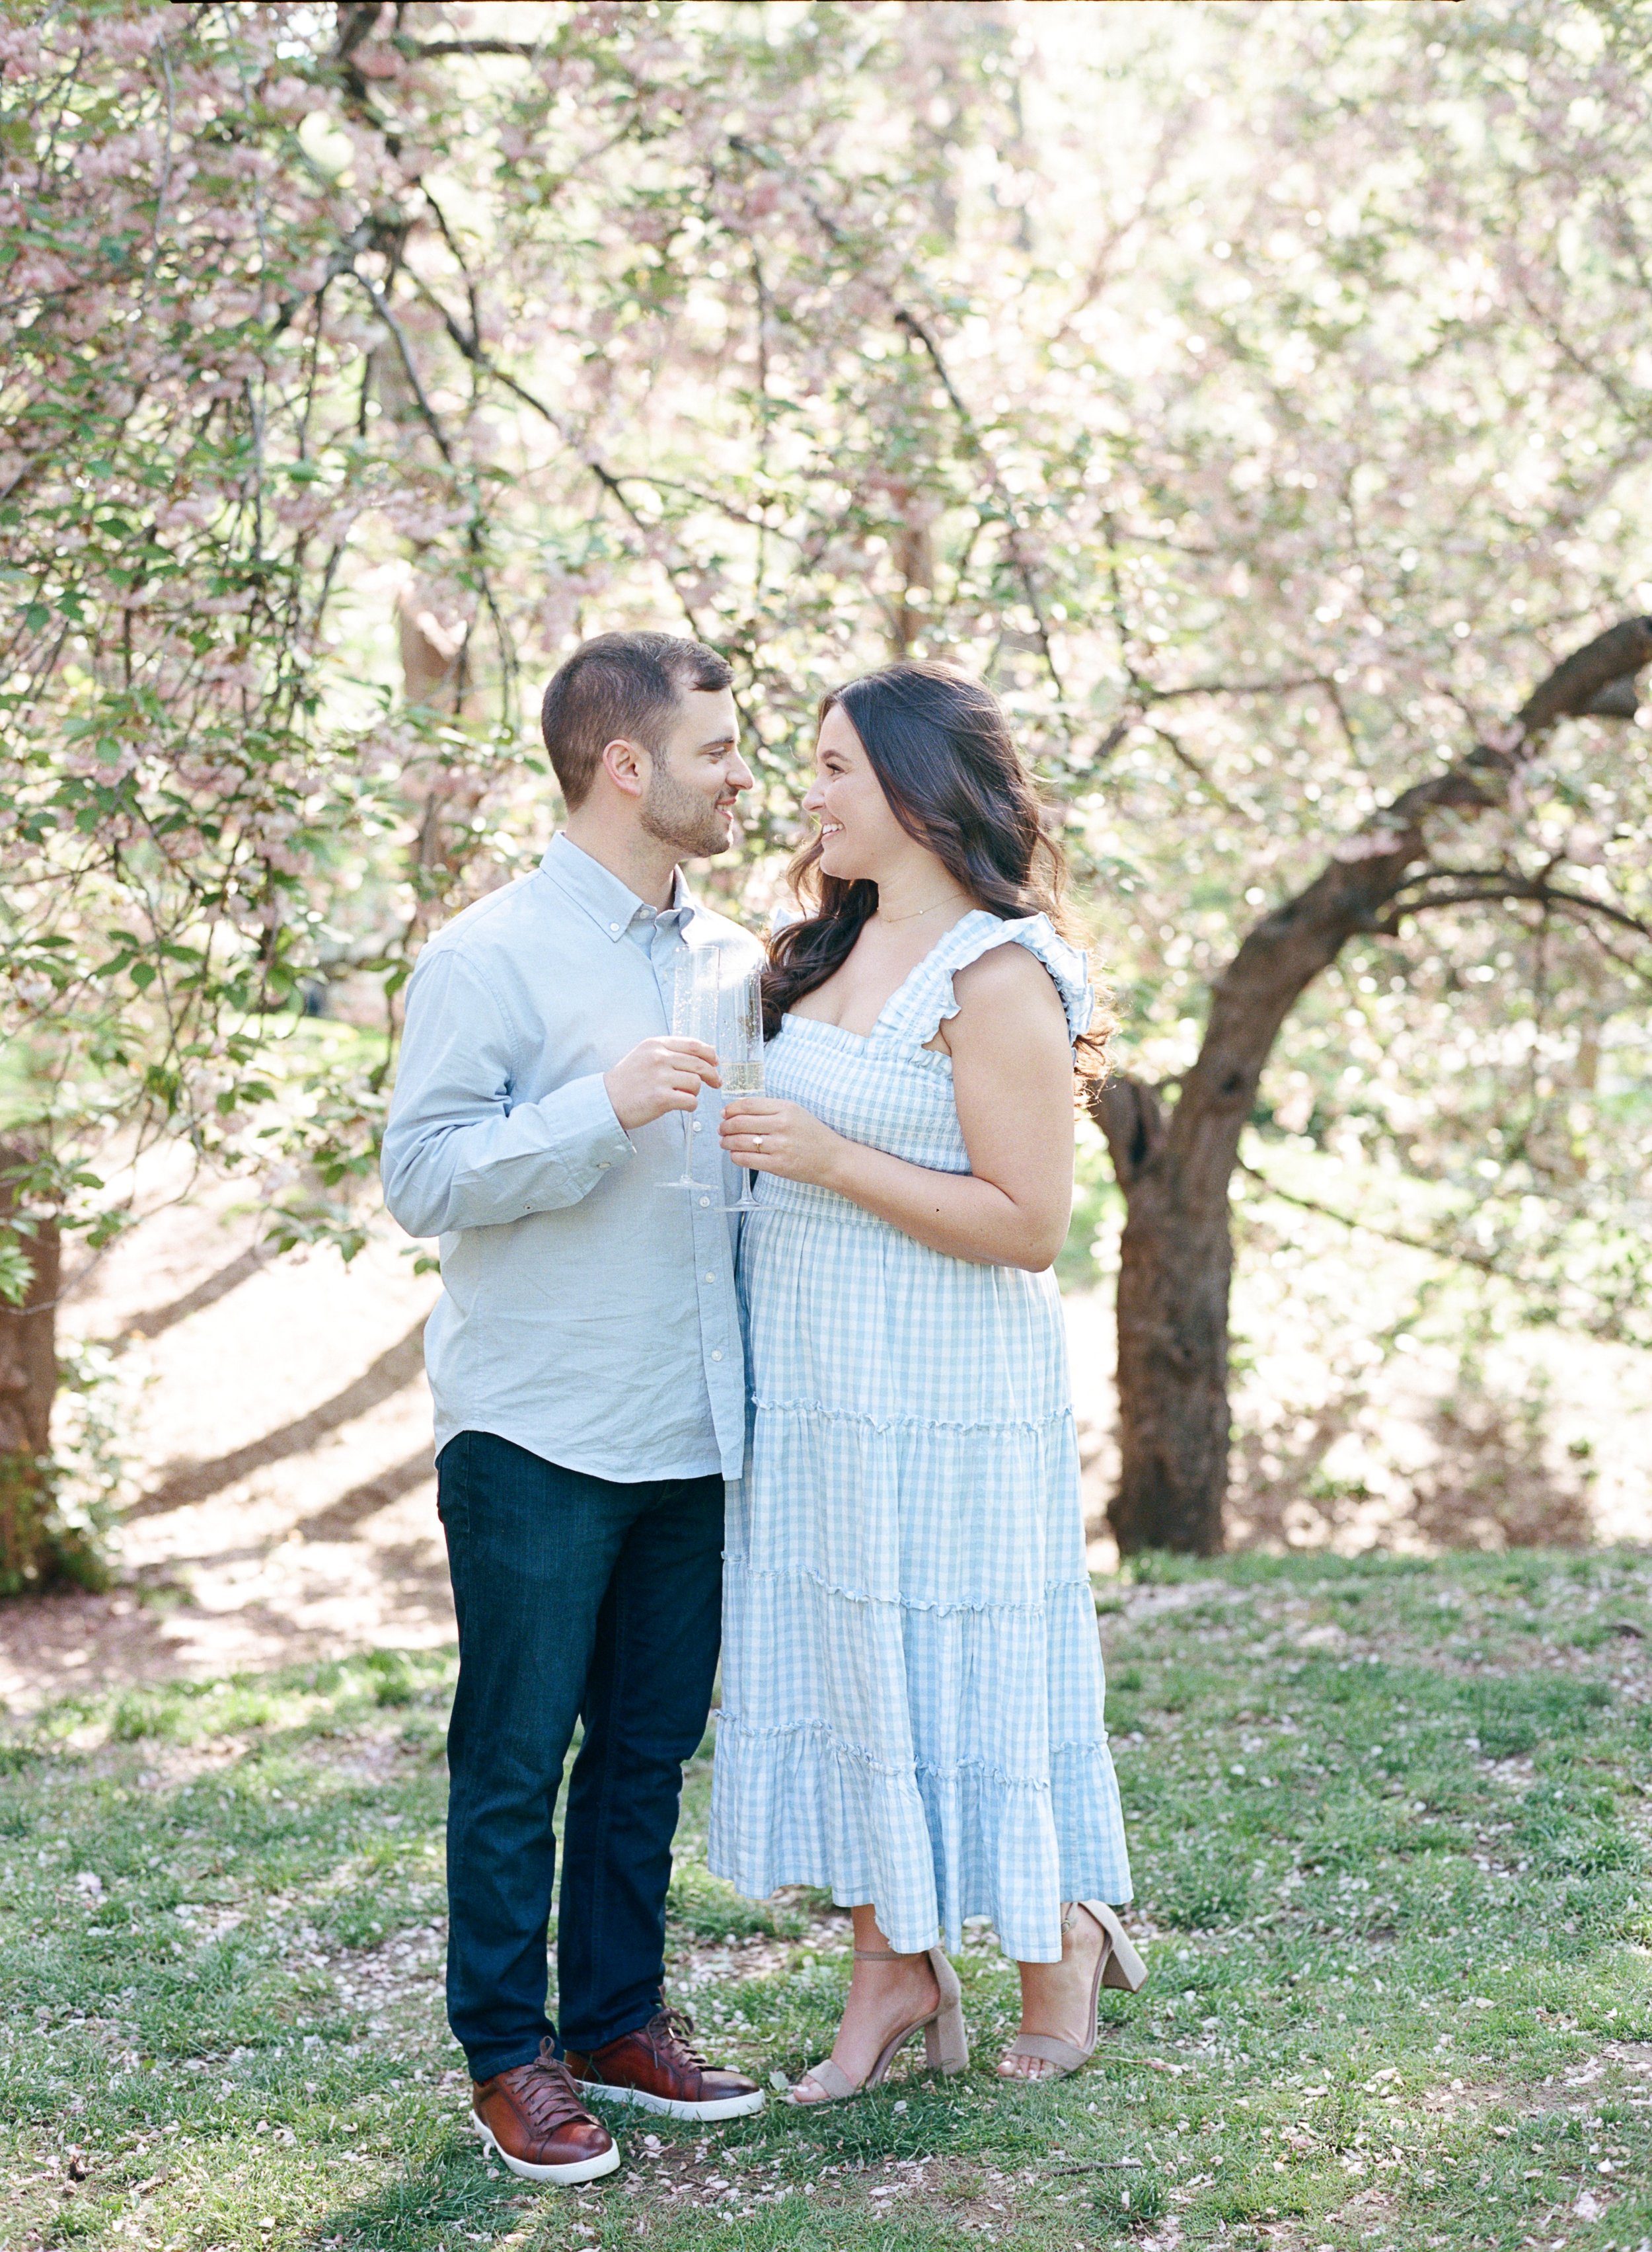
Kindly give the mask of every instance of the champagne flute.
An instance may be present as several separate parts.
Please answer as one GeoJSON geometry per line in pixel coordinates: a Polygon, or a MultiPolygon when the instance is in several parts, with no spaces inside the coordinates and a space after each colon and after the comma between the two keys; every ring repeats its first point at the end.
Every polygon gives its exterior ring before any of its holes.
{"type": "MultiPolygon", "coordinates": [[[[714,1046],[718,1032],[720,963],[718,948],[710,945],[694,947],[683,945],[673,962],[671,1035],[714,1046]]],[[[684,1164],[681,1178],[658,1185],[664,1189],[693,1190],[710,1185],[698,1180],[693,1170],[698,1102],[695,1110],[683,1113],[684,1164]]]]}
{"type": "MultiPolygon", "coordinates": [[[[760,1094],[764,1091],[764,1042],[761,966],[745,966],[732,954],[724,969],[724,1006],[719,1010],[718,1048],[725,1099],[760,1094]]],[[[743,1187],[739,1200],[723,1208],[727,1211],[746,1213],[760,1209],[753,1195],[754,1176],[742,1168],[743,1187]]]]}

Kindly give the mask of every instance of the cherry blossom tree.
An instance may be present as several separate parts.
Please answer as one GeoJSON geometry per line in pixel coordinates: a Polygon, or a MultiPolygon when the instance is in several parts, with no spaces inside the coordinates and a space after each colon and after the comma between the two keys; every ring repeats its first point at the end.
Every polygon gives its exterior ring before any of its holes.
{"type": "Polygon", "coordinates": [[[277,1244],[362,1241],[403,981],[432,921],[531,863],[554,808],[531,730],[532,692],[578,635],[632,622],[690,630],[728,652],[761,777],[745,864],[711,880],[760,914],[791,841],[819,689],[898,652],[942,655],[989,677],[1011,709],[1076,861],[1077,900],[1121,1001],[1121,1079],[1102,1109],[1127,1199],[1121,1541],[1211,1547],[1223,1523],[1230,1195],[1260,1196],[1285,1141],[1357,1149],[1427,1192],[1430,1248],[1600,1334],[1638,1335],[1646,1126],[1624,1094],[1643,1034],[1646,796],[1642,732],[1598,712],[1509,738],[1510,715],[1562,657],[1652,604],[1645,536],[1646,46],[1630,4],[1406,10],[694,5],[89,5],[0,27],[0,906],[7,1065],[0,1355],[32,1404],[9,1435],[7,1585],[87,1552],[53,1512],[38,1396],[53,1229],[82,1262],[132,1220],[135,1157],[162,1142],[246,1178],[277,1244]],[[1239,1087],[1219,1095],[1233,991],[1319,881],[1359,895],[1394,874],[1249,1041],[1239,1087]],[[1183,1140],[1218,1150],[1184,1227],[1166,1171],[1183,1140]],[[1490,802],[1405,810],[1456,772],[1490,802]],[[1336,854],[1392,833],[1407,856],[1336,854]]]}

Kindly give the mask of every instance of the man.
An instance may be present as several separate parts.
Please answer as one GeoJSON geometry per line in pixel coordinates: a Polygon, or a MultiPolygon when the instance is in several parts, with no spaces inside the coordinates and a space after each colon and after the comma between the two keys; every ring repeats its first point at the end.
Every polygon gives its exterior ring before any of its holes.
{"type": "Polygon", "coordinates": [[[758,951],[752,938],[694,902],[678,863],[728,849],[738,793],[748,787],[726,664],[705,647],[659,634],[608,634],[585,643],[549,684],[541,725],[568,815],[536,872],[474,905],[426,946],[414,972],[383,1167],[387,1207],[413,1236],[440,1235],[444,1293],[427,1327],[439,1487],[459,1630],[461,1667],[450,1732],[448,2016],[471,2067],[475,2124],[516,2175],[570,2184],[612,2172],[621,2154],[587,2096],[684,2118],[721,2119],[761,2108],[755,2082],[709,2067],[684,2041],[687,2022],[663,2006],[664,1907],[683,1769],[705,1731],[718,1644],[724,1486],[743,1466],[746,1396],[725,1179],[706,1090],[719,1086],[713,1047],[668,1035],[675,963],[686,946],[758,951]],[[585,1727],[566,1803],[558,1942],[560,2032],[547,2019],[547,1933],[555,1861],[552,1816],[576,1718],[585,1727]],[[691,1128],[703,1190],[667,1190],[683,1171],[684,1115],[691,1128]]]}

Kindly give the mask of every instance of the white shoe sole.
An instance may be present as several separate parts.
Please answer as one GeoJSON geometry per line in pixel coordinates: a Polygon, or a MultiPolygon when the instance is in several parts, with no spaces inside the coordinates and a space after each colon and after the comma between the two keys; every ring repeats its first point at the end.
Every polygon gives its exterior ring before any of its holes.
{"type": "Polygon", "coordinates": [[[607,2103],[629,2105],[651,2114],[688,2121],[716,2121],[752,2115],[764,2108],[765,2094],[760,2088],[746,2095],[696,2103],[664,2098],[635,2088],[583,2081],[575,2083],[582,2096],[607,2103]]]}
{"type": "Polygon", "coordinates": [[[611,2143],[607,2150],[587,2159],[552,2165],[535,2165],[515,2158],[503,2149],[493,2133],[473,2110],[471,2123],[487,2151],[517,2177],[534,2182],[574,2186],[608,2175],[621,2165],[621,2153],[617,2144],[611,2143]]]}

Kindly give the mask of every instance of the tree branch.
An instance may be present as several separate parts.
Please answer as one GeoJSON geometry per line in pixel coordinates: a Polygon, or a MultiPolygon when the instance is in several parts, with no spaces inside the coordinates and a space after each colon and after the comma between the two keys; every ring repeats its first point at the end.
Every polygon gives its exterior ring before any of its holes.
{"type": "Polygon", "coordinates": [[[1065,719],[1065,688],[1053,656],[1048,625],[1034,573],[1022,546],[1022,528],[1011,497],[993,458],[982,440],[972,414],[958,392],[940,347],[927,324],[905,306],[894,302],[892,313],[895,322],[923,346],[973,451],[986,463],[995,498],[1003,512],[1010,554],[1033,618],[1041,652],[1065,719]]]}
{"type": "Polygon", "coordinates": [[[392,337],[419,410],[445,462],[453,467],[455,458],[439,419],[426,393],[406,336],[391,309],[383,290],[351,263],[345,270],[364,289],[392,337]]]}
{"type": "Polygon", "coordinates": [[[418,40],[398,33],[389,43],[408,59],[419,60],[452,56],[475,55],[514,57],[530,60],[538,59],[550,51],[547,46],[540,44],[497,38],[418,40]]]}
{"type": "Polygon", "coordinates": [[[1327,676],[1315,674],[1260,681],[1202,681],[1166,689],[1152,688],[1143,691],[1149,701],[1156,703],[1202,696],[1236,695],[1281,695],[1308,688],[1327,689],[1332,685],[1327,676]]]}
{"type": "MultiPolygon", "coordinates": [[[[1197,1061],[1186,1076],[1164,1140],[1164,1160],[1205,1206],[1223,1194],[1265,1065],[1281,1027],[1303,990],[1356,933],[1378,931],[1422,901],[1395,905],[1417,863],[1426,860],[1428,817],[1447,809],[1471,817],[1503,804],[1520,769],[1535,755],[1542,735],[1562,719],[1585,712],[1609,684],[1634,676],[1652,659],[1652,617],[1624,619],[1555,665],[1528,697],[1513,722],[1450,768],[1412,787],[1336,846],[1316,879],[1254,925],[1213,987],[1210,1015],[1197,1061]]],[[[1519,886],[1519,893],[1569,912],[1621,922],[1621,912],[1550,885],[1546,878],[1519,886]]],[[[1500,879],[1496,895],[1508,897],[1516,886],[1500,879]]]]}
{"type": "MultiPolygon", "coordinates": [[[[580,445],[555,411],[503,369],[486,352],[475,335],[468,333],[434,292],[409,269],[415,288],[442,319],[448,336],[462,356],[541,416],[609,495],[645,541],[650,531],[624,492],[627,481],[647,482],[646,478],[626,480],[580,445]]],[[[704,640],[705,632],[691,604],[684,596],[668,562],[663,568],[685,618],[695,636],[704,640]]]]}
{"type": "Polygon", "coordinates": [[[1611,904],[1537,879],[1511,876],[1494,878],[1473,886],[1425,893],[1396,901],[1391,915],[1373,927],[1379,935],[1397,936],[1399,923],[1406,916],[1433,907],[1456,904],[1515,900],[1582,911],[1600,915],[1652,942],[1652,926],[1611,904]]]}
{"type": "Polygon", "coordinates": [[[1492,1256],[1437,1242],[1374,1223],[1368,1219],[1342,1212],[1318,1200],[1283,1190],[1256,1168],[1240,1157],[1237,1162],[1237,1170],[1259,1184],[1267,1194],[1295,1207],[1330,1220],[1351,1230],[1362,1230],[1390,1242],[1517,1282],[1520,1278],[1510,1275],[1492,1256]]]}
{"type": "Polygon", "coordinates": [[[1564,717],[1584,715],[1601,692],[1616,681],[1635,677],[1652,659],[1652,617],[1636,616],[1624,620],[1558,664],[1532,692],[1517,716],[1516,725],[1528,741],[1564,717]]]}
{"type": "Polygon", "coordinates": [[[1239,806],[1218,785],[1192,753],[1170,732],[1150,722],[1143,722],[1156,739],[1165,745],[1174,757],[1221,808],[1235,820],[1256,825],[1260,817],[1239,806]]]}
{"type": "Polygon", "coordinates": [[[1157,1088],[1126,1074],[1115,1074],[1093,1089],[1087,1102],[1088,1114],[1105,1136],[1119,1185],[1127,1190],[1157,1157],[1166,1139],[1166,1114],[1157,1088]]]}
{"type": "MultiPolygon", "coordinates": [[[[984,462],[994,497],[1003,515],[1010,552],[1033,618],[1040,651],[1055,692],[1064,726],[1071,732],[1062,679],[1053,657],[1047,622],[1031,566],[1021,544],[1023,529],[1012,498],[993,457],[981,436],[974,417],[955,385],[936,338],[922,318],[884,285],[873,282],[890,309],[892,320],[925,350],[973,453],[984,462]]],[[[811,190],[798,184],[806,209],[836,249],[851,248],[846,231],[827,212],[811,190]]],[[[768,170],[790,172],[780,160],[737,134],[731,136],[730,146],[768,170]]]]}

